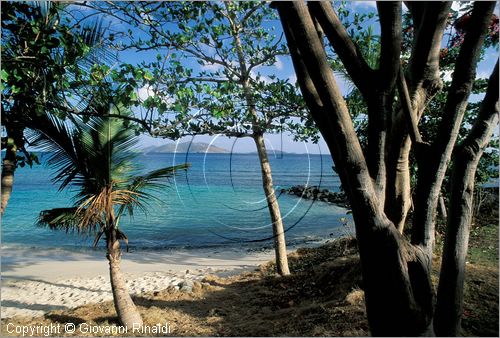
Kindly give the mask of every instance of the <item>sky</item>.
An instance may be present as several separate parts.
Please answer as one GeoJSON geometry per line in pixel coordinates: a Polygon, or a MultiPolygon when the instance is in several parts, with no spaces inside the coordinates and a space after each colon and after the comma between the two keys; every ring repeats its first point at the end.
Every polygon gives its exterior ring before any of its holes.
{"type": "MultiPolygon", "coordinates": [[[[279,149],[286,152],[299,153],[329,153],[327,146],[322,137],[318,144],[299,142],[294,142],[292,136],[287,133],[274,135],[266,134],[266,145],[272,149],[279,149]]],[[[190,141],[212,143],[217,146],[228,149],[234,148],[236,152],[252,152],[256,150],[253,141],[249,138],[236,140],[219,135],[213,136],[196,136],[193,140],[191,136],[182,138],[179,142],[190,141]]],[[[262,67],[258,70],[265,79],[272,74],[281,79],[288,79],[293,85],[296,81],[296,77],[290,56],[279,56],[274,65],[270,67],[262,67]]],[[[486,55],[484,59],[479,65],[477,71],[477,77],[484,78],[488,78],[498,57],[498,51],[491,49],[486,55]]],[[[139,63],[144,60],[153,60],[158,52],[142,52],[126,51],[119,54],[120,60],[130,63],[139,63]]],[[[350,3],[351,9],[359,13],[376,12],[376,5],[374,1],[355,1],[350,3]]],[[[144,135],[140,137],[139,147],[155,146],[173,142],[172,140],[159,139],[144,135]]],[[[343,77],[336,75],[337,84],[344,95],[350,91],[351,86],[343,77]]],[[[112,26],[114,30],[126,29],[129,28],[126,24],[118,22],[115,18],[112,26]]],[[[375,34],[380,32],[379,25],[377,19],[373,18],[367,22],[373,26],[375,34]]],[[[148,88],[139,88],[139,97],[146,98],[148,94],[148,88]]],[[[282,29],[279,21],[274,21],[270,24],[275,26],[277,34],[281,33],[282,29]]],[[[479,101],[482,97],[476,95],[471,97],[471,101],[479,101]]],[[[445,74],[445,79],[451,79],[452,74],[449,72],[445,74]]],[[[200,67],[197,64],[191,63],[193,68],[200,67]]],[[[452,7],[457,8],[456,2],[452,7]]],[[[140,34],[137,31],[133,34],[140,34]]],[[[210,66],[200,66],[209,68],[210,66]]],[[[404,6],[403,11],[407,10],[404,6]]]]}

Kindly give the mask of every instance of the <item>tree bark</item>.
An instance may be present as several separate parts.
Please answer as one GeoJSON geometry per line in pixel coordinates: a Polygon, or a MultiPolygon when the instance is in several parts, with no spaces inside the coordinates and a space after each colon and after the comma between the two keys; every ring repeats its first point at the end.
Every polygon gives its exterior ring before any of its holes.
{"type": "MultiPolygon", "coordinates": [[[[426,105],[442,87],[442,82],[439,72],[439,58],[440,46],[447,20],[451,2],[426,2],[415,5],[411,2],[407,2],[414,20],[415,36],[408,68],[409,92],[412,106],[412,110],[415,115],[417,124],[421,117],[426,105]]],[[[410,192],[410,172],[409,157],[412,144],[406,126],[407,122],[402,109],[395,110],[392,120],[392,126],[391,139],[389,143],[387,173],[387,186],[386,213],[393,222],[402,233],[410,207],[413,203],[410,192]]]]}
{"type": "Polygon", "coordinates": [[[390,144],[390,149],[388,153],[388,159],[387,182],[385,212],[390,220],[394,223],[400,233],[403,233],[405,223],[406,223],[407,216],[412,204],[411,195],[411,190],[410,169],[409,158],[411,143],[408,136],[402,141],[403,143],[398,145],[397,142],[401,140],[393,135],[393,144],[390,144]]]}
{"type": "Polygon", "coordinates": [[[1,201],[0,214],[3,215],[4,214],[9,200],[12,192],[14,181],[14,174],[15,172],[17,159],[16,158],[16,145],[7,146],[5,156],[2,162],[1,187],[1,201]]]}
{"type": "Polygon", "coordinates": [[[254,139],[257,149],[261,166],[262,181],[267,203],[271,218],[273,231],[273,236],[276,259],[276,266],[277,272],[281,275],[290,275],[287,257],[286,244],[282,219],[280,210],[273,185],[271,169],[265,145],[263,134],[254,134],[254,139]]]}
{"type": "Polygon", "coordinates": [[[412,235],[412,243],[425,247],[430,257],[432,254],[435,235],[435,218],[438,199],[442,184],[458,135],[461,124],[474,81],[476,73],[476,66],[479,59],[481,49],[495,4],[495,2],[475,2],[470,21],[470,28],[466,34],[455,64],[452,82],[448,93],[443,115],[436,138],[432,144],[431,150],[425,165],[419,165],[419,175],[416,190],[414,225],[412,235]]]}
{"type": "Polygon", "coordinates": [[[401,2],[388,2],[378,5],[380,13],[381,29],[381,38],[384,46],[380,60],[380,69],[376,71],[369,67],[358,48],[350,38],[329,2],[319,2],[309,2],[308,7],[312,17],[319,22],[323,30],[345,66],[355,84],[366,99],[368,106],[368,141],[367,162],[371,177],[374,181],[375,190],[380,203],[385,204],[387,175],[386,162],[387,141],[392,107],[391,95],[399,67],[398,64],[402,34],[401,33],[401,2]]]}
{"type": "MultiPolygon", "coordinates": [[[[245,60],[242,43],[239,35],[240,29],[232,20],[228,14],[227,16],[230,24],[231,32],[237,52],[240,71],[240,80],[245,98],[248,105],[248,111],[252,117],[252,124],[253,138],[256,145],[260,163],[263,183],[263,187],[272,223],[277,272],[281,275],[290,275],[287,257],[284,228],[278,202],[275,193],[272,180],[272,173],[266,149],[262,130],[259,124],[259,118],[249,81],[249,74],[247,65],[245,60]]],[[[224,4],[228,7],[228,2],[224,4]]]]}
{"type": "Polygon", "coordinates": [[[109,267],[111,284],[114,304],[120,323],[124,326],[128,327],[128,329],[141,327],[143,323],[142,319],[128,292],[128,289],[120,267],[121,257],[121,252],[119,240],[117,238],[117,234],[115,229],[110,229],[106,237],[107,247],[107,258],[109,262],[109,267]]]}
{"type": "Polygon", "coordinates": [[[440,193],[439,200],[439,210],[441,217],[445,222],[447,218],[447,210],[445,200],[443,195],[441,194],[440,193]]]}
{"type": "Polygon", "coordinates": [[[498,107],[499,89],[498,60],[495,69],[489,80],[489,85],[478,118],[468,136],[455,152],[451,188],[450,209],[444,246],[443,250],[442,263],[438,291],[438,300],[436,305],[435,326],[436,333],[441,336],[455,336],[460,335],[461,321],[463,309],[463,289],[465,274],[465,263],[467,252],[471,220],[473,215],[474,179],[478,163],[498,121],[499,105],[498,107]]]}
{"type": "Polygon", "coordinates": [[[348,112],[326,60],[326,56],[315,31],[313,22],[304,4],[300,3],[286,4],[276,3],[285,31],[293,59],[298,75],[307,73],[306,80],[298,81],[308,102],[316,102],[311,112],[320,129],[324,134],[337,168],[341,168],[340,177],[353,203],[352,207],[361,259],[368,317],[372,335],[419,335],[432,333],[432,289],[428,269],[428,259],[419,248],[409,245],[383,213],[383,207],[379,201],[348,112]],[[312,85],[314,90],[308,90],[312,85]]]}
{"type": "MultiPolygon", "coordinates": [[[[449,146],[456,142],[455,125],[461,121],[462,105],[470,92],[470,70],[476,66],[477,48],[481,46],[484,35],[481,31],[489,20],[488,11],[492,9],[492,4],[475,4],[472,16],[476,24],[467,34],[459,57],[451,90],[443,123],[445,139],[433,144],[432,149],[422,141],[422,153],[431,156],[437,166],[419,166],[419,184],[432,188],[420,192],[419,199],[415,206],[415,213],[426,217],[415,217],[413,224],[413,243],[408,242],[401,234],[386,213],[386,209],[378,196],[376,184],[360,145],[344,100],[337,86],[324,49],[315,29],[311,14],[303,2],[286,3],[274,2],[273,6],[277,8],[282,22],[301,90],[315,120],[328,145],[343,185],[348,193],[352,208],[361,260],[367,312],[372,335],[403,336],[433,335],[434,292],[431,280],[434,221],[433,217],[437,200],[433,189],[442,186],[441,171],[446,169],[449,146]],[[438,168],[438,173],[434,172],[429,168],[438,168]]],[[[423,11],[417,12],[412,5],[417,27],[410,67],[410,88],[406,96],[412,105],[407,112],[414,114],[405,118],[402,111],[395,115],[397,122],[392,124],[391,136],[396,136],[390,155],[390,168],[394,182],[401,182],[401,192],[409,202],[409,171],[408,160],[411,144],[405,119],[410,123],[417,144],[417,123],[428,102],[441,87],[439,72],[439,51],[444,28],[447,21],[450,3],[426,4],[423,11]]],[[[332,42],[341,59],[343,53],[356,57],[356,49],[350,44],[342,27],[335,21],[335,17],[326,18],[316,15],[326,35],[337,36],[337,46],[332,42]],[[330,32],[327,25],[322,25],[331,18],[330,32]]],[[[320,8],[328,5],[311,3],[310,8],[320,8]]],[[[347,61],[346,68],[354,65],[359,59],[347,61]]],[[[396,216],[404,222],[407,210],[396,216]]],[[[368,104],[372,99],[369,95],[364,97],[368,104]]],[[[395,8],[387,8],[387,15],[395,8]]],[[[392,196],[397,199],[396,189],[392,196]]],[[[380,91],[372,95],[381,96],[380,91]]],[[[359,68],[352,73],[359,74],[359,68]]]]}

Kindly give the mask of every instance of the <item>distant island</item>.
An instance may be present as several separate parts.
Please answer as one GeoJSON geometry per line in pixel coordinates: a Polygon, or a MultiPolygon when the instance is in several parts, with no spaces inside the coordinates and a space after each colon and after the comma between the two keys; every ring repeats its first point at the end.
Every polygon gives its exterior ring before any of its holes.
{"type": "MultiPolygon", "coordinates": [[[[191,142],[187,141],[185,142],[179,143],[176,148],[176,143],[168,143],[163,145],[157,146],[148,146],[142,149],[142,153],[186,153],[189,149],[189,153],[216,153],[229,154],[230,150],[203,142],[191,142]]],[[[306,153],[287,152],[278,150],[278,149],[273,150],[268,148],[267,151],[269,156],[294,155],[302,155],[306,153]]],[[[233,154],[253,155],[257,155],[257,151],[249,152],[241,152],[237,151],[233,154]]]]}
{"type": "Polygon", "coordinates": [[[205,143],[199,142],[191,142],[187,141],[182,143],[177,144],[175,143],[171,143],[158,146],[150,146],[143,149],[143,153],[185,153],[189,151],[189,153],[229,153],[230,151],[226,149],[205,143]]]}

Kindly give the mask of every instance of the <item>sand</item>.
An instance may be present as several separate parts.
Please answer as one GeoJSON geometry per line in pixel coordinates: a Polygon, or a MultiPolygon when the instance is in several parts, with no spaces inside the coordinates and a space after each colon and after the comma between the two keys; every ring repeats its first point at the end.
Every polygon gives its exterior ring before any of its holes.
{"type": "MultiPolygon", "coordinates": [[[[39,316],[52,310],[61,310],[73,308],[89,303],[94,303],[112,300],[108,266],[104,251],[71,251],[59,249],[44,249],[10,247],[2,246],[1,277],[1,318],[9,318],[15,316],[39,316]]],[[[245,250],[230,249],[146,251],[123,252],[122,268],[131,294],[165,289],[170,286],[176,286],[185,280],[201,280],[207,275],[229,276],[247,270],[254,270],[262,263],[272,259],[274,252],[270,250],[249,252],[245,250]]]]}

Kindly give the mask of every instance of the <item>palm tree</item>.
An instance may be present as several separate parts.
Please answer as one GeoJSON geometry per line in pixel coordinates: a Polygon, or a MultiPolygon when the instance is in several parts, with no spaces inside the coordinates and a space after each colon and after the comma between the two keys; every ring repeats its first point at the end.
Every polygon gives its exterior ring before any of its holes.
{"type": "MultiPolygon", "coordinates": [[[[112,63],[115,59],[113,53],[103,48],[103,30],[100,20],[95,21],[73,26],[65,22],[65,8],[70,4],[54,1],[36,1],[32,2],[2,2],[2,18],[1,22],[2,32],[1,53],[2,65],[2,109],[1,120],[2,128],[1,149],[6,151],[2,163],[0,205],[0,215],[4,214],[13,189],[15,169],[20,166],[38,161],[26,149],[24,135],[26,129],[36,129],[39,125],[36,117],[48,113],[53,113],[57,108],[59,115],[64,114],[63,106],[67,111],[68,105],[64,92],[76,92],[77,73],[88,74],[93,63],[112,63]]],[[[71,111],[78,111],[79,107],[75,105],[71,111]]]]}
{"type": "Polygon", "coordinates": [[[121,253],[120,239],[128,243],[128,239],[119,227],[120,217],[125,214],[132,215],[135,206],[146,212],[146,200],[159,199],[147,191],[164,188],[176,171],[188,169],[186,164],[155,170],[144,175],[133,175],[136,170],[132,161],[135,156],[132,149],[138,139],[131,130],[123,127],[123,120],[107,117],[93,117],[85,122],[74,118],[72,125],[68,124],[46,114],[46,121],[36,132],[34,142],[44,150],[53,152],[47,164],[58,169],[54,181],[61,183],[59,191],[71,185],[78,190],[73,207],[47,210],[41,212],[37,224],[53,229],[72,230],[96,234],[94,245],[104,236],[107,252],[106,256],[109,262],[110,277],[115,307],[120,322],[125,326],[142,325],[141,317],[128,293],[126,284],[120,268],[121,253]]]}

